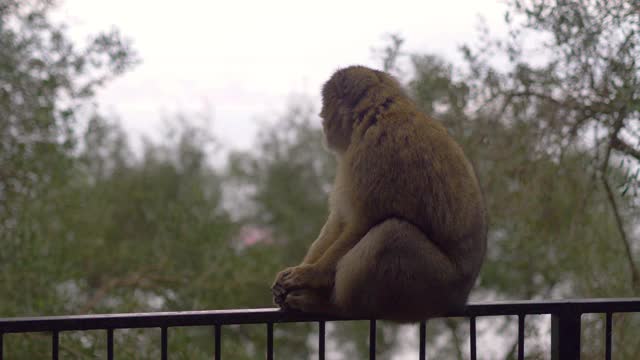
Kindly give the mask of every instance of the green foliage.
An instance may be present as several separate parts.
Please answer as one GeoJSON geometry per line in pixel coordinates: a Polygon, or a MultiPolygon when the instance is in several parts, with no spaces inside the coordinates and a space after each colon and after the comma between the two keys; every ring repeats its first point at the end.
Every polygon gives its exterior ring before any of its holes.
{"type": "MultiPolygon", "coordinates": [[[[93,91],[137,62],[134,52],[116,30],[95,36],[82,50],[68,40],[64,25],[53,24],[48,17],[53,1],[0,1],[0,275],[0,302],[0,316],[271,307],[270,285],[277,271],[300,260],[327,217],[327,200],[335,170],[334,158],[323,148],[320,124],[311,105],[296,103],[272,126],[263,128],[251,150],[230,152],[225,167],[217,167],[210,156],[224,151],[207,129],[182,116],[171,122],[166,137],[159,143],[146,142],[142,153],[133,151],[118,124],[90,111],[93,91]]],[[[610,1],[514,1],[506,17],[512,28],[508,40],[483,37],[476,47],[465,47],[466,67],[455,66],[434,55],[415,54],[410,57],[412,76],[406,87],[419,107],[443,122],[473,162],[483,186],[491,220],[489,250],[473,299],[588,297],[619,297],[637,294],[630,265],[639,254],[633,230],[637,225],[638,111],[640,27],[634,2],[610,1]],[[526,36],[541,40],[541,57],[524,47],[526,36]],[[618,191],[610,196],[605,179],[618,191]]],[[[265,352],[265,330],[263,325],[224,326],[223,354],[232,359],[254,359],[265,352]]],[[[450,319],[429,322],[430,358],[464,358],[466,323],[450,319]]],[[[277,324],[275,334],[278,358],[312,358],[316,324],[277,324]]],[[[362,322],[328,323],[328,341],[346,358],[366,358],[369,325],[362,322]]],[[[211,358],[211,328],[170,329],[170,351],[176,358],[211,358]]],[[[157,358],[159,334],[155,330],[116,331],[117,356],[157,358]]],[[[104,332],[72,332],[61,336],[62,357],[99,357],[105,352],[104,332]]],[[[7,358],[39,358],[48,356],[51,338],[40,334],[3,336],[7,358]]],[[[378,356],[385,358],[397,353],[415,329],[378,322],[378,356]]],[[[637,317],[620,317],[615,322],[615,348],[621,358],[636,358],[637,317]]],[[[402,39],[392,35],[385,66],[397,72],[402,39]]],[[[485,332],[507,337],[513,332],[513,318],[495,320],[485,332]]],[[[601,335],[603,322],[585,318],[584,336],[601,335]]],[[[601,344],[590,343],[583,348],[584,359],[602,354],[601,344]]],[[[529,325],[527,333],[546,337],[546,328],[529,325]]],[[[538,347],[530,358],[546,358],[543,347],[538,347]]]]}
{"type": "Polygon", "coordinates": [[[51,1],[17,1],[1,0],[0,5],[0,115],[0,223],[0,233],[18,231],[17,222],[23,213],[23,207],[47,192],[49,185],[53,188],[67,181],[73,167],[69,155],[76,145],[77,137],[74,133],[77,113],[98,85],[135,64],[135,55],[116,31],[100,34],[84,49],[77,50],[66,36],[64,26],[53,24],[47,16],[53,5],[51,1]]]}
{"type": "Polygon", "coordinates": [[[275,242],[283,246],[282,259],[291,266],[296,259],[301,259],[311,242],[315,239],[327,216],[327,199],[335,170],[335,160],[323,147],[321,130],[315,120],[312,108],[307,105],[294,105],[276,126],[264,129],[259,135],[255,149],[249,152],[235,152],[230,155],[229,173],[230,179],[240,192],[249,193],[246,197],[244,220],[272,229],[275,242]]]}
{"type": "MultiPolygon", "coordinates": [[[[441,119],[460,142],[476,167],[484,188],[491,220],[488,256],[475,294],[476,298],[519,298],[620,297],[637,295],[637,239],[633,239],[633,227],[637,226],[636,170],[638,166],[638,116],[637,107],[640,69],[637,64],[640,29],[637,7],[628,2],[575,1],[571,2],[512,1],[512,12],[506,15],[511,27],[508,39],[494,39],[484,33],[477,45],[462,49],[467,61],[467,70],[455,72],[447,63],[433,56],[414,57],[415,74],[410,89],[421,106],[441,119]],[[620,166],[614,166],[613,158],[620,160],[620,166]],[[616,185],[620,193],[608,191],[616,185]],[[531,50],[531,38],[538,42],[531,50]]],[[[621,341],[618,345],[623,358],[637,358],[637,349],[621,341]]],[[[630,333],[636,321],[630,318],[617,324],[617,331],[630,333]]],[[[603,322],[587,322],[584,328],[585,334],[602,331],[603,322]]],[[[584,358],[602,351],[600,344],[590,344],[584,358]]],[[[503,334],[512,331],[513,327],[504,327],[503,334]]]]}

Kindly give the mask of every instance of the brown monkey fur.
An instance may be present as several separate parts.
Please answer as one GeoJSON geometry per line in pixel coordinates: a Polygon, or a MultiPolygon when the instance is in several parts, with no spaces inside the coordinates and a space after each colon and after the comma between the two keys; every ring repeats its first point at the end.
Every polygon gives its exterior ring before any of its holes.
{"type": "Polygon", "coordinates": [[[323,105],[321,114],[327,147],[337,156],[337,175],[329,201],[330,213],[326,223],[300,265],[280,271],[272,288],[275,302],[283,308],[342,316],[372,317],[400,322],[414,322],[441,315],[463,308],[485,256],[487,228],[486,212],[480,188],[472,167],[459,146],[440,123],[420,112],[395,79],[388,74],[361,66],[352,66],[336,72],[322,88],[323,105]]]}

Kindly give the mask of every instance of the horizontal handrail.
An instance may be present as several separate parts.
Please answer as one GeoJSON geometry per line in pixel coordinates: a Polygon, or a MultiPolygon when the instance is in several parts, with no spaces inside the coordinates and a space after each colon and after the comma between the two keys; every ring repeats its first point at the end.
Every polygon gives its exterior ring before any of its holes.
{"type": "MultiPolygon", "coordinates": [[[[326,315],[285,311],[275,308],[264,308],[260,309],[244,309],[222,310],[165,312],[107,314],[33,317],[0,318],[0,333],[8,333],[56,331],[166,327],[219,325],[325,321],[371,320],[367,318],[348,318],[330,317],[326,315]]],[[[539,314],[557,314],[569,310],[577,314],[594,313],[611,313],[640,312],[640,298],[608,298],[606,299],[590,299],[502,301],[477,303],[471,303],[461,312],[447,314],[447,317],[471,317],[539,314]]]]}

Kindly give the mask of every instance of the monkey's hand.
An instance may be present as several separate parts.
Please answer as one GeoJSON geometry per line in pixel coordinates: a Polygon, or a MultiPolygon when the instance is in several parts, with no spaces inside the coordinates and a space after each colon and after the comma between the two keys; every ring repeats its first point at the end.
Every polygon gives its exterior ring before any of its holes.
{"type": "Polygon", "coordinates": [[[274,298],[274,302],[284,308],[285,301],[289,293],[295,290],[304,289],[320,289],[333,287],[334,277],[334,271],[325,270],[313,265],[306,264],[285,269],[278,274],[272,287],[272,291],[274,298]]]}

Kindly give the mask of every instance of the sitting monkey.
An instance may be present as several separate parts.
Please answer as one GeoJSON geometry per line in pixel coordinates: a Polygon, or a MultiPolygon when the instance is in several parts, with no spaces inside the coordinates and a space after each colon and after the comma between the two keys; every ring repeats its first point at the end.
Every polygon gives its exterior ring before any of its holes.
{"type": "Polygon", "coordinates": [[[421,113],[396,80],[388,74],[361,66],[352,66],[336,72],[323,87],[322,122],[327,147],[337,157],[337,174],[329,201],[330,213],[327,221],[300,265],[283,270],[277,276],[272,288],[275,301],[281,308],[343,316],[378,318],[401,322],[415,322],[462,309],[481,267],[485,254],[487,230],[486,212],[480,188],[472,167],[459,146],[440,123],[421,113]]]}

